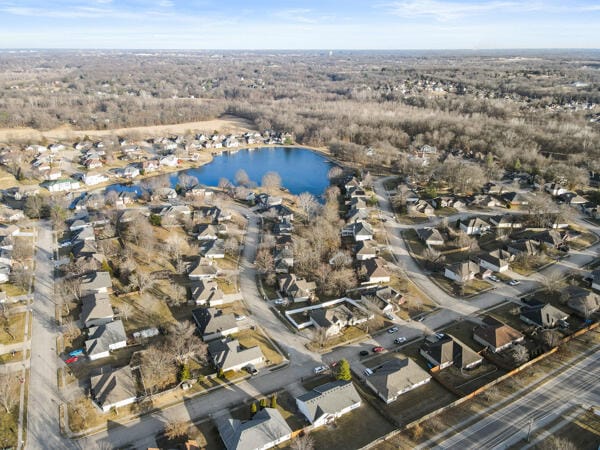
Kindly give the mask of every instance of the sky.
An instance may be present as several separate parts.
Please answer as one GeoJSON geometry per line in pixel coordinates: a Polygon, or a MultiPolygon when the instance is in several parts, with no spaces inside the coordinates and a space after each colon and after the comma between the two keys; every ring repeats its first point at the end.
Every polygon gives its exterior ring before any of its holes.
{"type": "Polygon", "coordinates": [[[90,48],[115,49],[421,49],[600,48],[600,0],[371,0],[37,0],[0,0],[0,48],[90,48]]]}

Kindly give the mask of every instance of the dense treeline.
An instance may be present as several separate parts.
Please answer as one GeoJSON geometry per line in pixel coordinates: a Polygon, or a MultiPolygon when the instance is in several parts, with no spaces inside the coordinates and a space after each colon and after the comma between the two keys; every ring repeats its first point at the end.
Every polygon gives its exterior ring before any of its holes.
{"type": "Polygon", "coordinates": [[[502,165],[545,168],[548,155],[599,170],[600,152],[598,124],[591,121],[600,112],[600,53],[583,51],[575,55],[546,53],[515,56],[503,54],[390,53],[342,52],[331,55],[312,52],[278,53],[235,53],[215,54],[204,52],[138,54],[125,52],[87,52],[28,53],[4,54],[0,58],[0,127],[28,126],[45,129],[68,123],[80,129],[173,123],[208,119],[229,112],[252,120],[260,128],[293,131],[298,142],[315,145],[331,145],[348,154],[342,155],[358,161],[365,157],[357,145],[375,148],[377,162],[388,165],[397,158],[398,152],[428,144],[441,148],[495,154],[502,165]]]}

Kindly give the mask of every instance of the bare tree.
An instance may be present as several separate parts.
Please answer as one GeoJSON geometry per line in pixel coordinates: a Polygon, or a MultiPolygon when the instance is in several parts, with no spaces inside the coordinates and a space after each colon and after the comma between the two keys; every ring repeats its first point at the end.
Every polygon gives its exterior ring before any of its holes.
{"type": "Polygon", "coordinates": [[[246,186],[250,183],[250,179],[248,175],[244,169],[239,169],[235,174],[235,179],[234,177],[235,183],[239,186],[246,186]]]}
{"type": "Polygon", "coordinates": [[[298,195],[297,200],[301,208],[304,212],[306,216],[306,223],[310,220],[318,207],[318,202],[314,196],[307,192],[305,192],[298,195]]]}
{"type": "Polygon", "coordinates": [[[197,178],[191,175],[182,172],[182,173],[179,174],[178,179],[178,183],[179,187],[185,191],[187,191],[193,188],[199,184],[199,182],[197,178]]]}
{"type": "Polygon", "coordinates": [[[178,322],[170,327],[167,337],[168,347],[172,353],[176,361],[180,364],[186,364],[189,359],[193,357],[198,360],[203,360],[206,358],[207,346],[196,334],[196,329],[195,325],[188,321],[178,322]]]}
{"type": "Polygon", "coordinates": [[[231,255],[235,256],[239,249],[239,242],[236,237],[231,236],[230,237],[226,239],[224,244],[225,248],[225,251],[231,255]]]}
{"type": "Polygon", "coordinates": [[[267,248],[260,248],[256,254],[255,263],[255,267],[260,271],[264,273],[271,272],[274,268],[274,260],[272,252],[267,248]]]}
{"type": "Polygon", "coordinates": [[[129,318],[133,313],[135,308],[132,304],[127,302],[123,302],[119,307],[119,311],[122,318],[127,321],[129,318]]]}
{"type": "Polygon", "coordinates": [[[536,447],[537,449],[542,450],[577,450],[579,447],[570,440],[566,438],[555,436],[550,436],[538,445],[536,447]]]}
{"type": "Polygon", "coordinates": [[[271,191],[281,188],[281,179],[280,175],[276,172],[266,172],[262,179],[261,184],[264,189],[271,191]]]}
{"type": "Polygon", "coordinates": [[[314,450],[315,447],[314,440],[308,433],[304,433],[293,440],[291,446],[292,450],[314,450]]]}
{"type": "Polygon", "coordinates": [[[19,392],[18,385],[15,381],[15,378],[10,375],[6,374],[4,375],[0,375],[0,404],[8,415],[14,406],[18,403],[19,399],[19,392]]]}
{"type": "Polygon", "coordinates": [[[188,434],[189,424],[185,421],[181,421],[171,420],[165,424],[164,432],[166,437],[171,440],[173,440],[188,434]]]}
{"type": "Polygon", "coordinates": [[[187,291],[185,287],[178,284],[177,284],[173,286],[173,294],[171,297],[172,304],[179,305],[186,302],[187,298],[187,291]]]}
{"type": "Polygon", "coordinates": [[[530,360],[529,359],[529,351],[524,345],[518,344],[513,346],[510,352],[510,355],[515,365],[519,366],[530,360]]]}
{"type": "Polygon", "coordinates": [[[143,270],[139,268],[132,274],[131,281],[134,287],[138,289],[141,295],[148,289],[155,285],[155,281],[151,274],[143,270]]]}
{"type": "Polygon", "coordinates": [[[555,330],[549,329],[545,329],[540,334],[540,338],[541,342],[549,348],[553,348],[558,346],[560,344],[561,338],[560,334],[555,330]]]}
{"type": "Polygon", "coordinates": [[[563,282],[561,273],[557,272],[553,272],[548,275],[542,278],[542,284],[545,290],[551,293],[560,292],[563,286],[563,282]]]}
{"type": "Polygon", "coordinates": [[[333,166],[328,172],[328,178],[332,183],[336,183],[342,176],[343,172],[342,168],[338,166],[333,166]]]}

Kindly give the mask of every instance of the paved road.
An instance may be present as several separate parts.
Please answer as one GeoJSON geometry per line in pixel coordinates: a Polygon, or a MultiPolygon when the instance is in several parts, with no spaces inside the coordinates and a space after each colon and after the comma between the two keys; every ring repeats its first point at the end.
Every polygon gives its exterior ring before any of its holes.
{"type": "Polygon", "coordinates": [[[49,221],[41,221],[39,225],[36,251],[35,286],[34,300],[32,306],[33,318],[31,342],[31,364],[28,402],[27,439],[26,449],[72,448],[72,444],[60,435],[58,407],[61,400],[57,393],[57,365],[62,364],[56,354],[55,347],[58,330],[55,324],[54,283],[53,276],[54,270],[50,259],[53,249],[53,237],[49,221]]]}
{"type": "Polygon", "coordinates": [[[515,401],[458,433],[435,446],[436,449],[468,448],[505,449],[527,438],[530,421],[532,432],[543,428],[550,423],[558,419],[571,408],[583,404],[597,404],[600,400],[600,353],[596,353],[579,362],[539,388],[524,395],[515,401]]]}

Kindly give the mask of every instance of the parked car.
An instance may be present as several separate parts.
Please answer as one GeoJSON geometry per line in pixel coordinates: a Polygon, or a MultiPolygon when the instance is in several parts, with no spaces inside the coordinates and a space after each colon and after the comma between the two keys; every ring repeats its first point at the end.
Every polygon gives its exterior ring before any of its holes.
{"type": "Polygon", "coordinates": [[[362,356],[368,356],[369,354],[369,352],[365,350],[363,350],[359,352],[359,355],[362,356]]]}
{"type": "Polygon", "coordinates": [[[513,280],[515,279],[508,281],[508,284],[511,286],[516,286],[520,284],[520,281],[518,280],[513,280]]]}
{"type": "Polygon", "coordinates": [[[64,241],[59,244],[59,247],[62,248],[72,245],[72,242],[69,240],[65,241],[64,241]]]}
{"type": "Polygon", "coordinates": [[[367,376],[369,376],[373,375],[374,371],[369,368],[365,368],[364,370],[364,374],[367,376]]]}
{"type": "Polygon", "coordinates": [[[385,315],[384,316],[389,320],[393,320],[392,321],[395,319],[393,315],[391,313],[387,312],[383,314],[385,315]]]}
{"type": "Polygon", "coordinates": [[[405,337],[399,337],[394,340],[395,345],[396,344],[400,344],[403,343],[407,341],[407,338],[405,337]]]}
{"type": "Polygon", "coordinates": [[[384,348],[380,346],[375,346],[377,347],[373,347],[372,351],[375,353],[379,353],[384,351],[384,348]]]}
{"type": "Polygon", "coordinates": [[[317,366],[319,367],[315,367],[314,370],[313,370],[315,374],[319,374],[324,373],[327,369],[327,367],[325,366],[317,366]]]}
{"type": "Polygon", "coordinates": [[[79,356],[83,355],[84,351],[83,349],[78,349],[70,352],[69,355],[70,357],[79,356]]]}
{"type": "Polygon", "coordinates": [[[391,328],[386,331],[390,334],[396,333],[399,329],[399,328],[395,326],[391,328]]]}
{"type": "Polygon", "coordinates": [[[491,275],[487,278],[490,280],[494,282],[498,282],[500,281],[499,278],[494,275],[491,275]]]}
{"type": "Polygon", "coordinates": [[[285,305],[287,304],[287,300],[285,299],[277,299],[273,302],[277,305],[285,305]]]}
{"type": "Polygon", "coordinates": [[[67,364],[70,364],[75,362],[78,361],[79,357],[75,356],[74,356],[65,360],[66,365],[67,364]]]}
{"type": "Polygon", "coordinates": [[[244,367],[244,368],[249,374],[254,375],[258,374],[258,370],[256,368],[253,364],[250,364],[244,367]]]}
{"type": "Polygon", "coordinates": [[[244,315],[238,315],[240,316],[236,316],[235,319],[237,321],[241,321],[246,319],[247,317],[244,315]]]}

